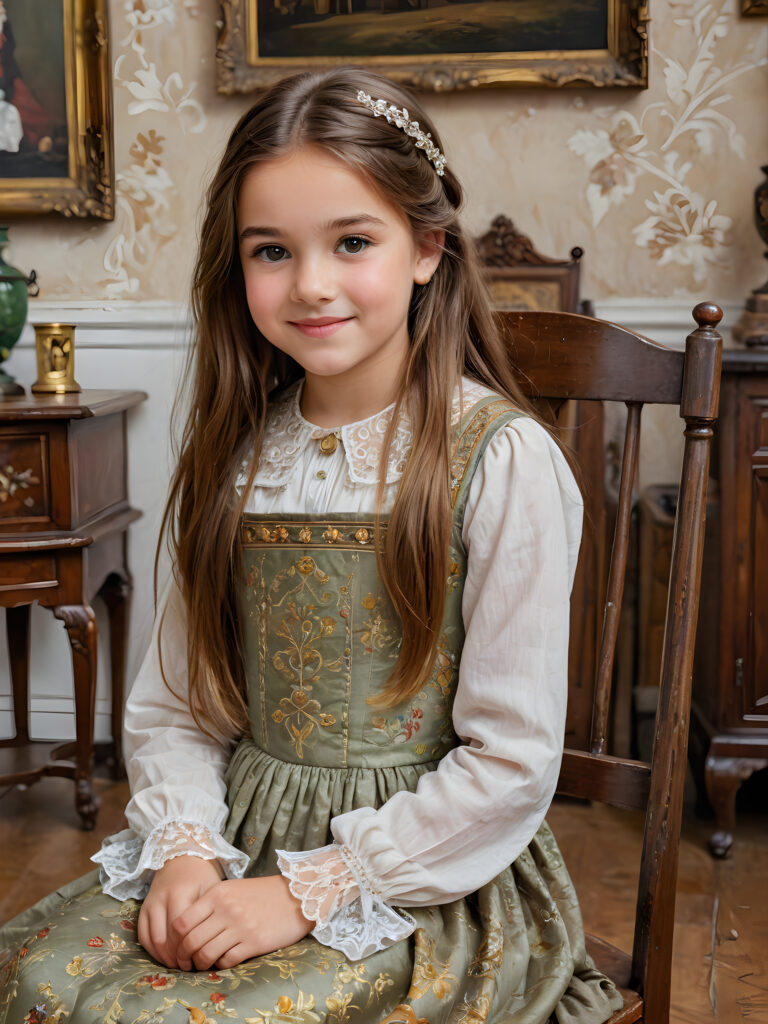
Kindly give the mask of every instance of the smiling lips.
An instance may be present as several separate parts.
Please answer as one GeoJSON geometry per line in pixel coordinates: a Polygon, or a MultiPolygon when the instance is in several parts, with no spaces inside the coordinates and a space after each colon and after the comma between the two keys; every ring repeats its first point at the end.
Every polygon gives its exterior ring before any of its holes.
{"type": "Polygon", "coordinates": [[[310,337],[323,338],[328,336],[334,333],[353,318],[319,317],[321,318],[309,318],[298,321],[290,321],[291,324],[304,334],[310,337]]]}

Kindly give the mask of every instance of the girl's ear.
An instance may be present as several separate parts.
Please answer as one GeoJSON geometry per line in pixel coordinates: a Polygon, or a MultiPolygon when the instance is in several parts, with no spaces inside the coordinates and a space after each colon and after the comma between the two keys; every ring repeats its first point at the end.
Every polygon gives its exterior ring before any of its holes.
{"type": "Polygon", "coordinates": [[[418,244],[416,262],[414,272],[414,280],[416,284],[427,284],[436,270],[441,258],[445,240],[445,231],[441,229],[426,232],[422,235],[418,244]]]}

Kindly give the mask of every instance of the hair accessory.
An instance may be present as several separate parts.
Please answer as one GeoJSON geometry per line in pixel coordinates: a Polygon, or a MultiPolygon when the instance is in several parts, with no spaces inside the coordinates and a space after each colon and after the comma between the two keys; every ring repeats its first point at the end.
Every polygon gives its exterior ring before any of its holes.
{"type": "Polygon", "coordinates": [[[443,176],[446,162],[446,158],[432,140],[430,132],[425,133],[420,127],[418,121],[411,121],[407,109],[388,104],[384,99],[373,100],[371,96],[360,89],[357,94],[357,100],[367,107],[377,117],[382,116],[386,118],[387,122],[394,124],[407,135],[413,138],[415,147],[423,150],[434,166],[438,176],[443,176]]]}

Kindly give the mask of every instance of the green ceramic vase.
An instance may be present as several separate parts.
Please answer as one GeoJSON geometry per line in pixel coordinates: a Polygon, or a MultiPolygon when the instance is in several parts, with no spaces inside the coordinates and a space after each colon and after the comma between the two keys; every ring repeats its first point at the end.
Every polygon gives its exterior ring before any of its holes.
{"type": "Polygon", "coordinates": [[[18,341],[26,321],[28,305],[28,288],[36,288],[36,275],[34,271],[28,277],[6,263],[3,257],[4,250],[8,243],[8,229],[4,226],[0,226],[0,395],[13,395],[24,394],[24,389],[3,369],[1,364],[8,358],[13,347],[18,341]]]}

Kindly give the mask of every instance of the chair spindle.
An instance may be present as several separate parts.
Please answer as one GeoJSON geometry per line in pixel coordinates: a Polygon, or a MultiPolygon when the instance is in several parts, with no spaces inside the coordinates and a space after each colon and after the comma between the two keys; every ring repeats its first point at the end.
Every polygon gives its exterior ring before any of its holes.
{"type": "Polygon", "coordinates": [[[599,652],[595,699],[591,729],[590,748],[593,754],[604,754],[610,702],[613,667],[623,596],[628,554],[633,489],[638,459],[642,403],[626,402],[628,409],[617,514],[609,571],[604,618],[599,652]]]}

